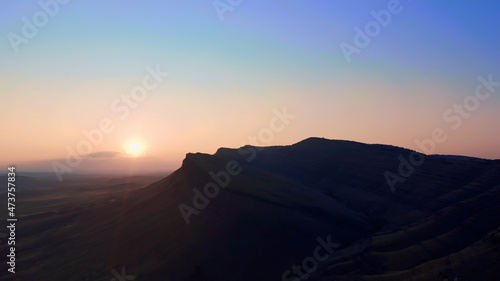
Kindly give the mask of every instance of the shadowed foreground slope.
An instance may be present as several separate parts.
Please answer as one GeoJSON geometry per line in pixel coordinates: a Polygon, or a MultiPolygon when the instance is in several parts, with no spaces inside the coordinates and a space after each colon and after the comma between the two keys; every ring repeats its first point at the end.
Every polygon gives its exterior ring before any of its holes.
{"type": "MultiPolygon", "coordinates": [[[[214,155],[188,154],[183,162],[182,167],[166,178],[144,188],[125,191],[113,199],[23,217],[18,230],[18,280],[109,280],[114,277],[109,271],[126,266],[127,274],[135,276],[135,280],[260,280],[281,280],[284,272],[313,254],[320,238],[326,241],[328,237],[341,246],[307,276],[309,280],[441,280],[447,277],[460,276],[461,280],[494,280],[500,274],[494,264],[499,264],[500,190],[500,161],[438,156],[426,156],[424,161],[404,183],[398,183],[393,193],[383,176],[386,171],[397,172],[401,157],[407,159],[414,156],[410,150],[389,146],[311,138],[290,146],[259,148],[247,146],[238,150],[221,148],[214,155]],[[194,207],[195,187],[201,192],[211,182],[212,198],[195,200],[199,208],[189,217],[180,215],[179,205],[194,207]],[[228,162],[233,171],[240,171],[236,176],[228,175],[228,162]],[[215,187],[227,184],[217,192],[215,187]]],[[[288,280],[299,281],[294,273],[287,275],[288,280]]],[[[7,249],[2,246],[2,255],[7,249]]]]}

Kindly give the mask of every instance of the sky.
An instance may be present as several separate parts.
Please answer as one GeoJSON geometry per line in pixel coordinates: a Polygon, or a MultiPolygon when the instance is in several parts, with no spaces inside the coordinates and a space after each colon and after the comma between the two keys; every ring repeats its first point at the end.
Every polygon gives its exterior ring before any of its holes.
{"type": "Polygon", "coordinates": [[[75,172],[93,170],[163,171],[177,169],[188,152],[214,153],[220,147],[236,148],[245,144],[260,145],[289,145],[312,136],[401,146],[429,154],[450,154],[499,159],[500,73],[499,1],[413,1],[336,1],[192,0],[144,1],[42,0],[38,1],[3,1],[0,5],[0,132],[0,166],[16,165],[18,170],[75,172]]]}

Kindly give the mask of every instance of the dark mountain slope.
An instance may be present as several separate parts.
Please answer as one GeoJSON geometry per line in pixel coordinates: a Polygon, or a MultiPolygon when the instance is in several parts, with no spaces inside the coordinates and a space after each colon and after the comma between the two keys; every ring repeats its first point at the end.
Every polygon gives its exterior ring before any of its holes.
{"type": "MultiPolygon", "coordinates": [[[[500,225],[499,198],[500,161],[436,156],[426,156],[423,164],[416,167],[412,174],[392,192],[383,174],[387,171],[397,173],[401,160],[422,155],[397,147],[311,138],[290,146],[258,148],[249,146],[238,149],[220,148],[215,155],[188,154],[181,167],[168,177],[140,190],[126,191],[116,200],[59,212],[44,218],[26,217],[19,230],[20,256],[24,257],[22,266],[31,269],[18,274],[22,280],[110,280],[110,269],[127,266],[127,272],[138,277],[134,280],[281,280],[283,273],[310,256],[321,238],[340,244],[340,250],[333,254],[308,280],[332,280],[357,276],[364,280],[443,280],[443,274],[454,261],[444,264],[439,261],[461,254],[466,257],[499,258],[493,244],[477,244],[477,241],[496,241],[495,231],[500,225]],[[219,175],[219,185],[230,182],[212,198],[194,200],[194,188],[202,192],[207,184],[217,182],[210,173],[219,175]],[[195,202],[204,206],[188,217],[189,225],[179,210],[180,204],[193,207],[195,202]],[[240,172],[236,175],[220,176],[222,172],[228,174],[228,164],[240,172]]],[[[476,264],[462,274],[474,277],[481,265],[476,264]]]]}

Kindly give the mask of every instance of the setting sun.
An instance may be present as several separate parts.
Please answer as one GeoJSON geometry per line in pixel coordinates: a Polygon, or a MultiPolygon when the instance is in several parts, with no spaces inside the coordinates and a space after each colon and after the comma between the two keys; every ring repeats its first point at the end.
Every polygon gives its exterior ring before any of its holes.
{"type": "Polygon", "coordinates": [[[127,152],[127,153],[132,155],[134,156],[138,156],[142,151],[143,150],[141,144],[138,143],[138,142],[134,142],[130,144],[128,149],[127,152]]]}
{"type": "Polygon", "coordinates": [[[132,143],[130,146],[131,151],[136,153],[140,151],[141,149],[141,145],[138,143],[132,143]]]}

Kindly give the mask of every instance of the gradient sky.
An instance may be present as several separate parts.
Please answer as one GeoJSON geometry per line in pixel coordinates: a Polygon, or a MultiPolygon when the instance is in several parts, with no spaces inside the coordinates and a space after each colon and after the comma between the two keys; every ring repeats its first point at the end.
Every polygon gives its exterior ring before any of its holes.
{"type": "Polygon", "coordinates": [[[437,145],[435,153],[464,155],[496,159],[500,158],[500,87],[455,129],[443,119],[443,113],[473,94],[481,76],[492,75],[494,81],[500,81],[500,40],[499,1],[400,1],[401,9],[369,44],[347,62],[339,46],[343,41],[353,45],[356,27],[364,28],[373,18],[369,11],[387,9],[388,1],[283,1],[245,0],[219,18],[211,0],[134,1],[130,0],[92,1],[73,0],[59,7],[59,11],[25,44],[19,45],[17,54],[9,41],[9,32],[22,36],[23,16],[33,23],[33,15],[42,10],[36,1],[1,1],[0,10],[0,107],[1,116],[0,165],[16,164],[20,170],[52,170],[50,165],[55,158],[64,163],[68,146],[75,148],[84,137],[81,130],[94,130],[105,117],[112,120],[116,130],[104,135],[102,143],[92,148],[92,157],[86,156],[75,170],[102,169],[170,170],[178,167],[187,152],[214,153],[218,147],[238,147],[244,143],[264,144],[250,139],[268,126],[275,110],[285,108],[296,116],[282,131],[276,132],[267,145],[291,144],[312,136],[395,145],[420,150],[414,141],[429,138],[435,128],[443,128],[448,140],[437,145]],[[146,67],[157,67],[171,74],[122,120],[111,108],[113,101],[130,92],[148,74],[146,67]],[[140,157],[127,154],[128,146],[135,141],[143,146],[140,157]]]}

